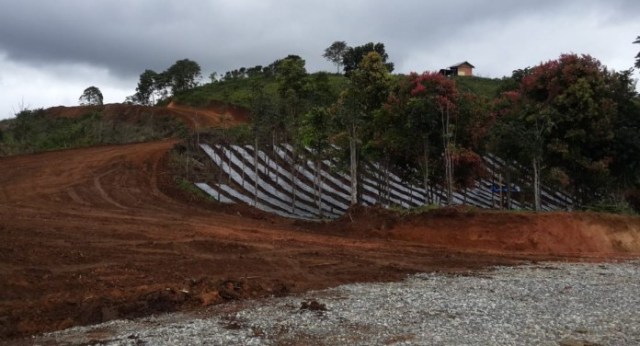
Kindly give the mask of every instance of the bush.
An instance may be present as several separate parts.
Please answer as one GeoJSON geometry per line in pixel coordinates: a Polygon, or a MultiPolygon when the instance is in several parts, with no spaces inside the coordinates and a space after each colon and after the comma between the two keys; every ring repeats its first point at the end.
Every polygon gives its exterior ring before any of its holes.
{"type": "Polygon", "coordinates": [[[608,199],[606,200],[602,200],[590,205],[584,207],[586,211],[598,212],[618,214],[631,215],[636,215],[636,212],[627,201],[621,200],[623,201],[608,199]]]}

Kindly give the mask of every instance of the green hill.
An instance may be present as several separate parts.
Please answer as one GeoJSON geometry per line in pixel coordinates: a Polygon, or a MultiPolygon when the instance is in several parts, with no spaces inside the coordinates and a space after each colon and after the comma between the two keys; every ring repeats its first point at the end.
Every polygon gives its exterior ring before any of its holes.
{"type": "MultiPolygon", "coordinates": [[[[261,76],[251,77],[217,81],[217,82],[205,84],[175,96],[174,99],[179,103],[199,107],[206,106],[212,101],[219,101],[233,104],[249,108],[251,107],[251,100],[252,90],[259,87],[269,97],[276,98],[278,90],[278,82],[275,77],[261,76]]],[[[343,89],[348,82],[347,78],[342,75],[323,72],[319,72],[308,75],[310,80],[325,78],[332,94],[337,96],[343,89]]]]}
{"type": "MultiPolygon", "coordinates": [[[[234,104],[245,107],[250,108],[252,91],[255,87],[260,87],[266,95],[276,98],[277,94],[278,83],[275,77],[258,76],[253,77],[225,80],[205,84],[175,96],[174,99],[179,103],[192,106],[203,107],[207,105],[212,101],[219,101],[234,104]]],[[[505,83],[503,79],[496,79],[477,77],[455,77],[456,84],[461,92],[469,92],[490,98],[495,97],[503,88],[505,83]]],[[[337,96],[346,86],[349,80],[341,74],[331,74],[324,72],[311,73],[309,79],[320,78],[326,78],[332,94],[337,96]]],[[[399,74],[394,76],[399,78],[399,74]]]]}

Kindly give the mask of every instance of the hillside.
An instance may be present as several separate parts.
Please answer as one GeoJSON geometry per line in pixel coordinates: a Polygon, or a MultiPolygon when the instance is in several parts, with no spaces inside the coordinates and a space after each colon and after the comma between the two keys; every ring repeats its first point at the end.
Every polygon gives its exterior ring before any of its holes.
{"type": "Polygon", "coordinates": [[[0,158],[0,304],[0,337],[19,336],[121,318],[129,318],[161,312],[195,309],[232,300],[286,294],[356,282],[399,280],[409,273],[434,271],[461,272],[498,264],[517,264],[523,261],[551,259],[574,260],[603,260],[627,258],[640,254],[640,218],[587,213],[581,214],[555,213],[547,214],[484,212],[472,209],[445,209],[418,215],[405,215],[376,208],[355,208],[334,223],[308,223],[281,218],[238,205],[224,206],[191,196],[176,188],[170,179],[168,153],[177,142],[173,139],[144,143],[96,147],[0,158]]]}
{"type": "MultiPolygon", "coordinates": [[[[220,101],[238,105],[245,107],[251,107],[251,96],[253,87],[260,86],[265,93],[273,98],[277,97],[277,93],[278,83],[275,77],[270,77],[259,76],[252,77],[218,81],[219,82],[204,84],[182,94],[176,96],[176,101],[185,104],[193,106],[201,106],[209,104],[212,101],[220,101]]],[[[469,92],[489,98],[493,98],[497,95],[504,83],[502,79],[496,79],[477,77],[457,77],[455,80],[461,91],[469,92]]],[[[311,79],[326,78],[332,94],[337,95],[343,90],[348,82],[347,78],[340,74],[329,74],[322,72],[309,75],[311,79]]]]}
{"type": "Polygon", "coordinates": [[[47,109],[27,110],[20,112],[16,118],[0,122],[0,156],[39,152],[44,151],[101,145],[143,142],[173,137],[185,138],[190,133],[211,128],[226,128],[245,123],[249,120],[249,111],[241,107],[211,100],[205,107],[190,107],[173,102],[163,107],[151,107],[122,104],[109,104],[102,106],[52,107],[47,109]]]}
{"type": "MultiPolygon", "coordinates": [[[[251,108],[251,103],[252,93],[255,88],[259,88],[267,95],[272,98],[277,98],[278,80],[274,77],[260,76],[253,77],[239,78],[234,79],[218,81],[214,83],[207,83],[175,96],[175,100],[180,103],[195,106],[200,106],[207,105],[211,102],[220,101],[248,108],[251,108]]],[[[338,95],[344,88],[347,82],[347,78],[339,74],[331,74],[323,72],[319,72],[308,75],[310,80],[326,79],[330,92],[334,95],[338,95]]]]}

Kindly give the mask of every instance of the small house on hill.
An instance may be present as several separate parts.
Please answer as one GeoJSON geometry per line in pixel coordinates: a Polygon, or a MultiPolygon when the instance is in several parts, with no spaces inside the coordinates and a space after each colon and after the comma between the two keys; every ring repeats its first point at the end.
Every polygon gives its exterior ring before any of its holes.
{"type": "Polygon", "coordinates": [[[473,76],[473,68],[475,68],[473,65],[466,61],[453,65],[446,69],[440,69],[440,73],[446,76],[473,76]]]}

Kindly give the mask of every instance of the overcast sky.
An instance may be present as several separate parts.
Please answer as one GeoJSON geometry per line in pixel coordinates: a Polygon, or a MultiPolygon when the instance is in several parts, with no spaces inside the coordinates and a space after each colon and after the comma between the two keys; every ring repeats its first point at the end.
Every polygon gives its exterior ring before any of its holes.
{"type": "Polygon", "coordinates": [[[244,66],[266,65],[289,54],[296,54],[306,59],[308,71],[326,70],[334,71],[335,67],[322,58],[323,50],[336,40],[342,40],[353,46],[372,41],[384,43],[397,72],[436,70],[464,60],[476,65],[476,75],[491,77],[510,75],[512,70],[534,65],[557,57],[562,53],[591,54],[613,70],[630,69],[640,46],[631,44],[640,33],[640,0],[524,0],[396,0],[133,0],[0,0],[0,119],[10,117],[19,109],[78,104],[78,98],[86,87],[94,85],[102,91],[106,103],[121,102],[135,91],[139,75],[146,69],[163,71],[179,59],[187,58],[200,63],[205,77],[213,71],[220,73],[244,66]]]}

